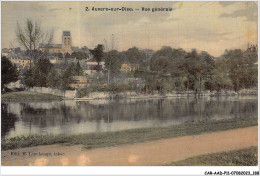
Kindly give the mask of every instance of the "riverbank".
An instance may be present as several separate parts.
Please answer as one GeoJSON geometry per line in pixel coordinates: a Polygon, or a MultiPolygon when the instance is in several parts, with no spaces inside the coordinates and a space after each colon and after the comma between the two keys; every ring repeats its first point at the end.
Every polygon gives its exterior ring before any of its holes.
{"type": "Polygon", "coordinates": [[[242,149],[216,153],[192,157],[187,159],[175,162],[166,164],[166,166],[257,166],[258,164],[258,147],[254,146],[252,147],[242,149]]]}
{"type": "Polygon", "coordinates": [[[105,147],[114,146],[125,144],[130,144],[160,139],[164,138],[168,138],[184,136],[213,132],[245,127],[254,126],[258,124],[258,118],[251,118],[243,119],[237,119],[217,121],[199,122],[188,122],[184,123],[184,124],[166,127],[148,128],[143,128],[127,130],[111,132],[105,132],[69,135],[60,134],[56,135],[52,134],[46,135],[29,135],[19,136],[11,138],[6,139],[2,139],[1,146],[3,151],[13,149],[29,147],[42,145],[59,144],[64,144],[75,145],[82,144],[85,149],[105,147]]]}
{"type": "Polygon", "coordinates": [[[200,93],[196,93],[195,91],[187,91],[179,92],[175,91],[167,93],[162,94],[155,91],[155,92],[151,94],[143,93],[139,93],[131,91],[120,92],[116,93],[110,92],[92,92],[87,95],[87,96],[75,98],[75,100],[80,101],[87,101],[97,99],[142,99],[163,98],[179,97],[186,98],[193,98],[210,97],[231,96],[247,96],[245,95],[257,96],[258,94],[258,90],[256,89],[242,89],[244,90],[236,91],[238,92],[227,90],[223,90],[218,92],[216,91],[211,91],[213,92],[208,91],[204,91],[200,93]]]}
{"type": "MultiPolygon", "coordinates": [[[[240,149],[258,145],[258,129],[257,125],[252,127],[248,127],[202,134],[173,138],[163,139],[133,144],[128,144],[119,146],[94,149],[82,150],[82,145],[76,145],[70,146],[66,145],[52,145],[23,148],[14,150],[2,151],[2,165],[7,166],[84,166],[88,165],[97,166],[161,166],[171,162],[180,161],[195,156],[207,154],[240,149]]],[[[247,158],[251,160],[254,162],[254,158],[247,158]]],[[[219,161],[215,160],[216,164],[219,161]]],[[[228,155],[232,157],[234,155],[228,155]]]]}
{"type": "Polygon", "coordinates": [[[1,97],[2,101],[45,101],[58,100],[62,100],[62,97],[60,96],[55,95],[51,94],[42,93],[32,92],[23,91],[19,92],[10,92],[2,94],[1,97]]]}
{"type": "Polygon", "coordinates": [[[2,100],[5,101],[44,101],[73,99],[77,101],[89,101],[99,99],[109,100],[128,99],[152,99],[175,98],[173,97],[180,98],[198,98],[205,97],[238,96],[244,96],[248,95],[253,96],[258,96],[258,89],[244,89],[237,92],[233,91],[222,91],[218,92],[214,91],[210,92],[211,91],[206,91],[199,93],[197,93],[194,91],[174,92],[162,94],[157,92],[150,94],[144,93],[140,93],[128,91],[115,93],[111,92],[92,92],[87,95],[89,96],[81,97],[77,97],[77,91],[67,90],[65,94],[61,91],[57,89],[45,88],[35,87],[30,89],[30,91],[10,92],[2,94],[2,100]],[[61,96],[64,94],[66,96],[61,96]]]}

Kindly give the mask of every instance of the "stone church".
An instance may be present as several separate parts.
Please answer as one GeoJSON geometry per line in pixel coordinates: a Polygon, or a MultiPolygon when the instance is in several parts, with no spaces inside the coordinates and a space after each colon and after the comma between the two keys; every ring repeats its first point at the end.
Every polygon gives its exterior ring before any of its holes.
{"type": "Polygon", "coordinates": [[[44,51],[46,51],[50,53],[60,53],[67,54],[65,53],[71,54],[72,52],[72,39],[70,31],[63,31],[62,36],[62,44],[40,44],[39,46],[39,50],[44,51]]]}

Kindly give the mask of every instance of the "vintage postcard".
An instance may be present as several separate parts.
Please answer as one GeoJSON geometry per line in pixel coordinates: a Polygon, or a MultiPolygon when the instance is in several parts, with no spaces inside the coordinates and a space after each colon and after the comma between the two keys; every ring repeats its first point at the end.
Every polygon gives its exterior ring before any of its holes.
{"type": "MultiPolygon", "coordinates": [[[[85,1],[72,2],[60,1],[43,2],[39,1],[1,1],[1,166],[258,166],[258,1],[234,1],[230,2],[220,1],[147,1],[143,2],[131,1],[85,1]]],[[[245,174],[259,174],[258,170],[245,172],[245,174]]]]}

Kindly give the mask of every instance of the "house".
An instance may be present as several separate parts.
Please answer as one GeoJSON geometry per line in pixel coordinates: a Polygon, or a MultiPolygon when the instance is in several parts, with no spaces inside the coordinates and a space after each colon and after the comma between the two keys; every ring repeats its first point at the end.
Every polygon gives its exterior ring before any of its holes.
{"type": "Polygon", "coordinates": [[[135,71],[139,69],[139,64],[124,63],[121,65],[121,67],[120,71],[126,72],[130,72],[135,71]]]}
{"type": "Polygon", "coordinates": [[[48,58],[50,62],[50,63],[55,64],[64,64],[65,62],[66,61],[62,58],[57,57],[53,56],[48,56],[48,58]]]}
{"type": "Polygon", "coordinates": [[[85,74],[90,76],[98,72],[99,71],[104,70],[105,65],[105,61],[104,63],[103,61],[98,64],[98,62],[96,62],[96,60],[92,57],[91,57],[87,60],[86,60],[84,64],[80,64],[82,69],[83,69],[85,74]]]}
{"type": "Polygon", "coordinates": [[[253,45],[249,46],[249,43],[247,49],[243,54],[243,57],[252,57],[257,56],[258,52],[258,46],[257,45],[253,45]]]}
{"type": "Polygon", "coordinates": [[[32,62],[32,60],[24,58],[14,57],[10,57],[12,58],[9,58],[11,62],[17,66],[18,68],[20,67],[24,68],[25,67],[31,66],[30,65],[32,62]]]}
{"type": "Polygon", "coordinates": [[[79,88],[83,88],[87,86],[87,80],[86,76],[73,76],[72,78],[72,82],[69,86],[72,88],[76,88],[74,89],[79,88]]]}

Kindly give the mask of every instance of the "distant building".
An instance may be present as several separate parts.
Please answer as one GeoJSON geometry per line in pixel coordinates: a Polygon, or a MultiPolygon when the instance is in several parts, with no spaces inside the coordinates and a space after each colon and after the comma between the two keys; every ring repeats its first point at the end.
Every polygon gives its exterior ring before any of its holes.
{"type": "Polygon", "coordinates": [[[83,69],[85,74],[90,76],[98,72],[99,71],[100,71],[104,70],[105,64],[105,62],[100,62],[99,65],[97,61],[96,63],[96,61],[93,57],[91,58],[86,61],[85,60],[85,64],[81,64],[81,68],[83,69]]]}
{"type": "Polygon", "coordinates": [[[139,64],[124,63],[121,65],[121,67],[120,71],[126,72],[130,72],[135,71],[139,69],[139,64]]]}
{"type": "Polygon", "coordinates": [[[39,50],[44,51],[42,52],[46,51],[50,53],[63,53],[62,45],[60,44],[48,44],[50,45],[46,44],[40,44],[39,46],[39,50]]]}
{"type": "Polygon", "coordinates": [[[1,51],[1,56],[6,56],[6,57],[11,54],[14,55],[20,55],[22,52],[20,48],[21,47],[16,47],[18,48],[12,48],[6,49],[8,48],[3,48],[1,51]]]}
{"type": "Polygon", "coordinates": [[[9,50],[7,48],[3,48],[1,54],[1,56],[8,56],[9,50]]]}
{"type": "Polygon", "coordinates": [[[62,36],[62,44],[40,44],[39,49],[39,50],[44,51],[46,51],[50,53],[61,53],[65,54],[67,53],[72,54],[72,39],[70,31],[63,31],[62,36]]]}
{"type": "Polygon", "coordinates": [[[83,88],[87,86],[87,80],[86,76],[73,76],[72,79],[72,83],[70,85],[71,88],[83,88]]]}
{"type": "Polygon", "coordinates": [[[247,49],[243,54],[243,56],[246,57],[252,57],[257,56],[258,52],[258,46],[257,45],[253,45],[249,46],[249,43],[247,49]]]}
{"type": "Polygon", "coordinates": [[[55,64],[64,64],[65,62],[66,61],[62,58],[57,57],[53,56],[49,56],[48,58],[50,62],[50,63],[55,64]]]}
{"type": "Polygon", "coordinates": [[[8,59],[19,68],[22,67],[22,68],[30,66],[31,62],[31,59],[22,58],[22,59],[18,57],[12,57],[8,59]]]}

